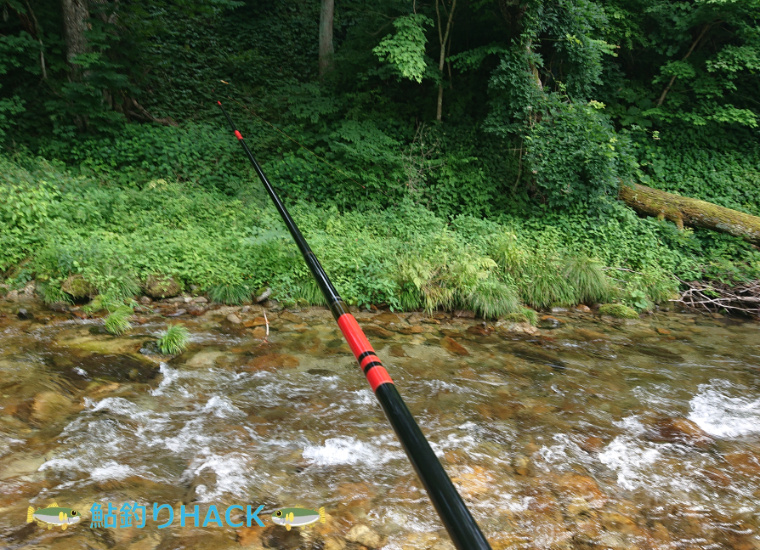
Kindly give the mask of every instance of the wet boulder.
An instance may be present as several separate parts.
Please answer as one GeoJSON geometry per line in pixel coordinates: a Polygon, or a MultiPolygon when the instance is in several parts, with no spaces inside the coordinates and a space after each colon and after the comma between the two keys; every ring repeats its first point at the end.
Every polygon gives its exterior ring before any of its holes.
{"type": "Polygon", "coordinates": [[[659,442],[680,443],[703,449],[709,447],[712,442],[712,438],[706,433],[695,423],[685,418],[661,418],[655,422],[652,430],[649,435],[650,440],[659,442]]]}

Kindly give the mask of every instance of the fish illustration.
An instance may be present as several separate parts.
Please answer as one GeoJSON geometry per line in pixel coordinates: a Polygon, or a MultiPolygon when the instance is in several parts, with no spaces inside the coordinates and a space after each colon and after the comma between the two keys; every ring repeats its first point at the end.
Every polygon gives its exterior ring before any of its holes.
{"type": "Polygon", "coordinates": [[[320,507],[318,511],[298,507],[293,508],[285,508],[277,510],[271,517],[272,521],[276,524],[285,526],[288,531],[294,526],[299,527],[309,525],[318,521],[324,524],[326,520],[324,507],[320,507]]]}
{"type": "Polygon", "coordinates": [[[39,525],[47,524],[47,528],[51,530],[53,526],[61,526],[62,530],[66,530],[69,526],[80,522],[81,518],[81,514],[73,509],[64,507],[59,507],[57,503],[53,503],[52,505],[46,508],[41,508],[36,510],[31,506],[28,507],[27,518],[27,523],[31,523],[36,520],[39,525]]]}

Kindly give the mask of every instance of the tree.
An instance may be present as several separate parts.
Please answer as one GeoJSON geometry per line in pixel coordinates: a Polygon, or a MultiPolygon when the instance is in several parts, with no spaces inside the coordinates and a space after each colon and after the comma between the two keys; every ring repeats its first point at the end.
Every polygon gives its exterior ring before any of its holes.
{"type": "Polygon", "coordinates": [[[447,10],[445,0],[435,0],[436,13],[437,17],[437,25],[440,48],[438,69],[440,74],[440,80],[438,86],[438,92],[436,114],[436,120],[441,121],[442,117],[443,87],[444,65],[448,51],[450,51],[451,44],[450,39],[451,30],[454,12],[456,8],[457,0],[451,0],[450,6],[447,10]],[[447,18],[445,30],[443,30],[443,24],[441,18],[441,10],[438,4],[443,4],[443,8],[447,13],[447,18]]]}
{"type": "Polygon", "coordinates": [[[87,52],[87,39],[85,34],[87,30],[87,22],[89,15],[87,0],[61,0],[61,5],[63,16],[63,34],[65,39],[66,49],[66,60],[71,68],[72,76],[75,80],[78,80],[79,74],[79,68],[75,61],[77,57],[87,52]]]}
{"type": "Polygon", "coordinates": [[[319,34],[319,74],[321,79],[325,74],[332,69],[334,49],[333,40],[334,4],[334,0],[322,0],[321,4],[319,34]]]}

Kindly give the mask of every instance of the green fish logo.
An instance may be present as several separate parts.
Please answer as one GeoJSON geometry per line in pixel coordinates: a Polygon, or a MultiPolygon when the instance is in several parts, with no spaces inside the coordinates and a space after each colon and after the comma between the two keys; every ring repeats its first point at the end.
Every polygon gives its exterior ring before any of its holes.
{"type": "Polygon", "coordinates": [[[54,503],[49,507],[36,510],[31,506],[28,507],[27,518],[27,523],[31,523],[36,520],[39,525],[47,524],[47,528],[51,530],[53,526],[61,526],[62,530],[66,530],[69,526],[80,522],[81,518],[81,514],[73,509],[64,507],[59,507],[57,503],[54,503]]]}
{"type": "Polygon", "coordinates": [[[320,507],[318,511],[298,507],[294,508],[284,508],[276,511],[271,517],[272,521],[276,524],[285,526],[289,532],[292,526],[301,527],[314,523],[318,521],[322,523],[326,522],[324,507],[320,507]]]}

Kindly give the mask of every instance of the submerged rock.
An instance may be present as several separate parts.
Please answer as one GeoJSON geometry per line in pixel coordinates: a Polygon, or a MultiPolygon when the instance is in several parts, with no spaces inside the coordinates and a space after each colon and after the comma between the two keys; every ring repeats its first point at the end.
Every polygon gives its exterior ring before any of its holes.
{"type": "Polygon", "coordinates": [[[535,346],[518,342],[511,345],[508,351],[519,357],[534,363],[545,364],[556,370],[562,370],[566,369],[566,364],[558,355],[535,346]]]}
{"type": "Polygon", "coordinates": [[[371,549],[379,548],[384,544],[380,535],[367,526],[361,524],[357,524],[352,527],[346,535],[346,540],[359,544],[371,549]]]}
{"type": "Polygon", "coordinates": [[[631,308],[622,304],[604,304],[599,307],[598,313],[604,316],[608,316],[616,318],[633,319],[638,319],[639,317],[638,313],[631,308]]]}
{"type": "Polygon", "coordinates": [[[469,351],[455,340],[449,336],[445,336],[440,342],[441,345],[445,350],[454,355],[463,356],[469,356],[469,351]]]}
{"type": "Polygon", "coordinates": [[[654,431],[650,434],[649,439],[653,441],[662,441],[672,443],[681,443],[694,446],[700,448],[706,448],[710,446],[712,441],[709,435],[705,432],[695,423],[685,418],[665,418],[657,421],[654,427],[654,431]]]}
{"type": "Polygon", "coordinates": [[[31,419],[38,424],[42,425],[52,423],[60,420],[70,415],[73,411],[74,403],[69,397],[53,391],[45,391],[36,395],[32,404],[31,419]]]}

